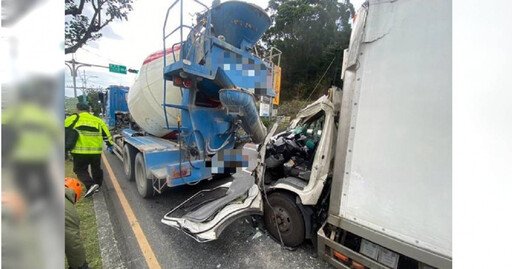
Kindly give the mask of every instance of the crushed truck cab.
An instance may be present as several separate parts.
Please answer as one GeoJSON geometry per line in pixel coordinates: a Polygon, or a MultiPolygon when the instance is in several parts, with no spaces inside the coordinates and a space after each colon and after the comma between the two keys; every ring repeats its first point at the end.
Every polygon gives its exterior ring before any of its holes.
{"type": "Polygon", "coordinates": [[[298,195],[303,205],[316,205],[330,171],[330,164],[333,158],[333,145],[337,130],[335,124],[334,106],[328,96],[323,96],[300,111],[290,125],[287,132],[283,132],[277,135],[261,147],[260,156],[265,156],[258,162],[256,170],[258,182],[264,182],[266,187],[270,190],[276,190],[280,189],[290,191],[298,195]],[[310,150],[310,154],[303,154],[310,160],[300,160],[299,157],[293,158],[298,155],[293,152],[305,147],[310,150]],[[275,150],[273,156],[268,156],[267,149],[272,149],[276,148],[279,142],[284,144],[288,148],[281,149],[285,154],[275,150]],[[279,170],[285,168],[289,168],[293,171],[279,171],[275,173],[270,173],[265,169],[272,170],[276,168],[279,170]],[[297,173],[293,173],[294,167],[300,167],[301,171],[297,173]],[[298,158],[304,165],[302,167],[297,161],[298,158]],[[309,135],[311,139],[307,140],[309,135]],[[289,154],[285,151],[291,151],[289,154]]]}

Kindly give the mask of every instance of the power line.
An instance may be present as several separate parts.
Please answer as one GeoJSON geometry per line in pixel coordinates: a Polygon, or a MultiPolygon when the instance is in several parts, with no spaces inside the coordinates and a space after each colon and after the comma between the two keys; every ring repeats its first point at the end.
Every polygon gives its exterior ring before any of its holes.
{"type": "Polygon", "coordinates": [[[330,68],[332,64],[336,58],[336,55],[332,60],[329,65],[320,79],[317,83],[315,87],[306,100],[307,102],[309,99],[315,91],[318,86],[323,79],[326,74],[330,68]]]}
{"type": "Polygon", "coordinates": [[[101,55],[95,52],[93,52],[89,50],[84,47],[82,47],[83,50],[93,54],[99,57],[109,61],[110,62],[118,64],[121,62],[117,61],[116,61],[109,58],[101,55]]]}

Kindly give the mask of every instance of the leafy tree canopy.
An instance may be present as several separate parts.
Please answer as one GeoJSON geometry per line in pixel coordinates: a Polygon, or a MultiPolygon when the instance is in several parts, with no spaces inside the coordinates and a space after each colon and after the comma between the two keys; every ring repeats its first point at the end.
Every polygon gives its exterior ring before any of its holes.
{"type": "Polygon", "coordinates": [[[267,47],[274,46],[282,51],[281,63],[282,69],[281,99],[286,100],[297,98],[307,98],[313,90],[332,61],[333,63],[317,88],[313,97],[320,94],[332,83],[340,85],[339,79],[341,68],[343,50],[348,47],[351,33],[350,19],[354,13],[354,9],[352,3],[340,3],[335,0],[270,0],[267,10],[271,15],[272,25],[264,35],[263,40],[267,47]]]}
{"type": "Polygon", "coordinates": [[[111,22],[115,20],[128,20],[127,13],[132,10],[132,4],[133,0],[65,0],[65,14],[66,18],[65,27],[65,54],[74,53],[88,41],[99,39],[102,35],[100,31],[111,22]],[[88,10],[92,10],[92,12],[84,12],[88,10]],[[92,13],[89,15],[85,15],[88,13],[92,13]]]}

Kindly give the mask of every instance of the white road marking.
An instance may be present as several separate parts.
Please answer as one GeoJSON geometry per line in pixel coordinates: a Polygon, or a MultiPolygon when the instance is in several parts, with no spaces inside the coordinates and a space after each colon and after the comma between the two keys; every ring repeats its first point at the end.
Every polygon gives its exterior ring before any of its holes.
{"type": "Polygon", "coordinates": [[[243,170],[242,171],[250,174],[253,172],[251,171],[246,167],[245,167],[241,169],[243,170]]]}

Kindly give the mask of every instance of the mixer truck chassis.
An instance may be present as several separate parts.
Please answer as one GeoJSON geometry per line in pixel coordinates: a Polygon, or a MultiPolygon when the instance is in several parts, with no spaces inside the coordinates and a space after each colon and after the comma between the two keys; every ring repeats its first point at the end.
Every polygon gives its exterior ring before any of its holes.
{"type": "Polygon", "coordinates": [[[161,194],[163,190],[166,186],[171,187],[187,184],[195,184],[202,179],[210,177],[203,160],[185,160],[180,163],[175,160],[185,157],[186,153],[182,148],[181,151],[177,142],[149,135],[144,135],[132,129],[125,129],[119,134],[114,136],[115,148],[115,154],[123,163],[125,176],[128,181],[136,181],[138,193],[145,198],[151,197],[157,193],[161,194]]]}

